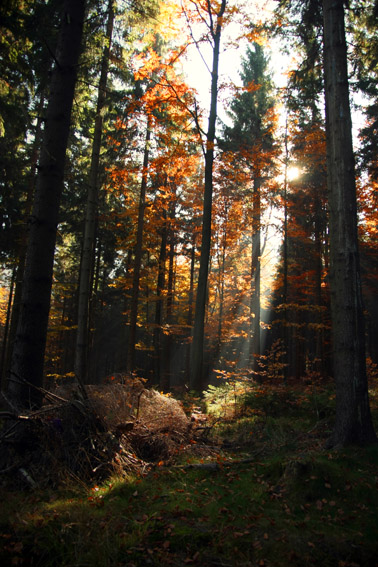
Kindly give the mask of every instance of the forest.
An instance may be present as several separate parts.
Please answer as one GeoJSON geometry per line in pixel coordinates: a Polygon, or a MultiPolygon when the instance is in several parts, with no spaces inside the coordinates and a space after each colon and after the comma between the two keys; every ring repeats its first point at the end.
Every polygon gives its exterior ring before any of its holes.
{"type": "Polygon", "coordinates": [[[10,565],[283,565],[376,566],[376,512],[378,396],[378,1],[370,0],[4,0],[0,7],[0,380],[0,487],[5,503],[1,518],[0,558],[10,565]],[[255,507],[252,514],[243,497],[248,494],[255,507]],[[78,541],[89,537],[91,551],[78,541]]]}

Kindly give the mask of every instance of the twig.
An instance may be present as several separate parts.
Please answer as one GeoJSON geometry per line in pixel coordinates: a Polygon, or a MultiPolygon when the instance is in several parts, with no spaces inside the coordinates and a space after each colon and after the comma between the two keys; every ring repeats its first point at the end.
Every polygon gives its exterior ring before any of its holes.
{"type": "Polygon", "coordinates": [[[142,395],[144,392],[144,390],[143,390],[138,394],[137,401],[137,407],[136,420],[140,419],[139,418],[140,406],[140,399],[142,395]]]}
{"type": "Polygon", "coordinates": [[[264,450],[265,446],[260,449],[260,450],[255,452],[252,456],[244,459],[224,461],[220,461],[204,463],[192,463],[185,465],[176,465],[169,468],[184,470],[192,469],[211,470],[220,470],[225,467],[230,467],[236,465],[241,465],[250,463],[255,462],[257,456],[261,454],[264,450]]]}
{"type": "Polygon", "coordinates": [[[9,438],[9,434],[15,429],[18,424],[18,422],[14,422],[6,431],[4,431],[0,437],[0,442],[8,438],[9,438]]]}
{"type": "MultiPolygon", "coordinates": [[[[43,394],[43,397],[55,399],[59,401],[66,402],[70,401],[61,397],[42,387],[35,385],[24,378],[22,378],[14,372],[11,372],[15,378],[10,377],[9,380],[20,384],[24,384],[43,394]]],[[[89,401],[88,395],[84,385],[77,377],[77,379],[79,390],[82,395],[83,399],[87,402],[89,401]]]]}
{"type": "Polygon", "coordinates": [[[19,471],[24,478],[32,488],[36,488],[37,486],[37,484],[27,471],[23,468],[20,468],[19,471]]]}
{"type": "Polygon", "coordinates": [[[31,418],[29,416],[21,415],[16,414],[18,413],[14,413],[7,411],[0,411],[0,419],[3,419],[8,420],[6,419],[13,420],[27,420],[31,418]]]}

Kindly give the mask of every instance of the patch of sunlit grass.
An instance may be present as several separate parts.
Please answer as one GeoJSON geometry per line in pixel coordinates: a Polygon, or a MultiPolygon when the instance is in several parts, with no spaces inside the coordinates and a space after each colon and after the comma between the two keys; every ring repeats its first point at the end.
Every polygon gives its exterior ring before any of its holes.
{"type": "Polygon", "coordinates": [[[229,450],[212,457],[219,465],[215,468],[157,467],[146,476],[131,475],[127,478],[114,478],[99,486],[72,488],[58,492],[4,493],[0,513],[0,559],[3,565],[74,566],[109,567],[122,564],[137,567],[169,565],[255,565],[279,567],[374,565],[376,560],[376,527],[378,523],[378,447],[328,452],[319,442],[319,431],[313,427],[332,413],[334,401],[331,388],[286,388],[286,395],[279,387],[274,395],[268,388],[258,385],[249,402],[256,414],[238,417],[225,423],[220,420],[213,429],[219,441],[229,441],[229,450]],[[242,444],[244,453],[233,454],[233,444],[242,444]],[[269,403],[275,410],[269,415],[269,403]]]}

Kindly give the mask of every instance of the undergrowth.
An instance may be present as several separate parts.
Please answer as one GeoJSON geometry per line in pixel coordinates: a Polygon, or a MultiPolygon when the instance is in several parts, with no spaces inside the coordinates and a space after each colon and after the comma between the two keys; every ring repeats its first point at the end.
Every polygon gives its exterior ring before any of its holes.
{"type": "MultiPolygon", "coordinates": [[[[57,491],[3,492],[0,513],[1,534],[0,539],[2,565],[64,566],[79,567],[192,565],[205,566],[272,566],[377,567],[378,483],[378,447],[356,448],[330,452],[323,448],[332,423],[334,402],[331,389],[326,386],[264,387],[250,384],[243,386],[235,397],[235,386],[217,391],[211,388],[205,398],[209,412],[207,444],[212,446],[206,454],[206,444],[198,451],[199,442],[192,444],[196,451],[184,457],[174,466],[156,465],[147,475],[132,473],[125,478],[115,477],[98,486],[68,485],[57,491]],[[216,463],[216,467],[206,468],[210,461],[216,463]],[[186,459],[196,466],[187,467],[186,459]]],[[[376,399],[373,394],[372,412],[377,419],[376,399]]]]}

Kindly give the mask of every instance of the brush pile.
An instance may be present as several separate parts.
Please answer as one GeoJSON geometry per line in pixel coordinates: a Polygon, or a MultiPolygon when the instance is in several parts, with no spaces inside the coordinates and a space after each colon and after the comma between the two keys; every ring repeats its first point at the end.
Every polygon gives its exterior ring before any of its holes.
{"type": "Polygon", "coordinates": [[[101,480],[115,473],[126,474],[132,471],[142,474],[154,466],[171,463],[177,454],[189,446],[194,433],[193,423],[186,415],[180,402],[175,399],[145,388],[141,380],[131,378],[123,382],[86,387],[87,399],[83,398],[74,386],[60,387],[53,392],[45,392],[45,402],[41,409],[21,415],[13,415],[8,411],[0,412],[0,484],[17,488],[24,485],[31,487],[57,486],[71,477],[86,483],[101,480]]]}

